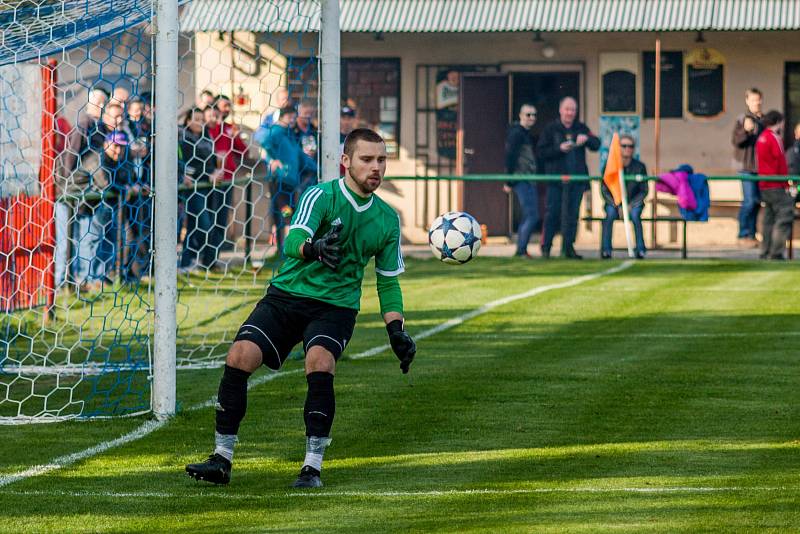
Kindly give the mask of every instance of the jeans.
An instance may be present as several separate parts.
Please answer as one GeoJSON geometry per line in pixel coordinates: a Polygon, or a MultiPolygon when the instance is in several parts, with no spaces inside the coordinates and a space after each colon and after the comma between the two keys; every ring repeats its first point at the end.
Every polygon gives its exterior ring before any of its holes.
{"type": "MultiPolygon", "coordinates": [[[[607,253],[612,253],[612,233],[614,221],[620,217],[618,208],[607,203],[605,206],[605,218],[602,223],[601,251],[607,253]]],[[[644,207],[641,203],[631,207],[629,213],[630,219],[633,224],[635,237],[635,248],[636,252],[645,253],[646,249],[644,241],[641,217],[644,207]]]]}
{"type": "Polygon", "coordinates": [[[199,265],[203,268],[208,268],[212,266],[215,260],[215,251],[208,241],[213,224],[212,218],[214,214],[208,207],[208,190],[198,190],[191,193],[186,202],[186,214],[187,232],[184,240],[180,263],[180,267],[189,268],[196,259],[200,258],[199,265]]]}
{"type": "Polygon", "coordinates": [[[552,239],[560,228],[562,236],[562,253],[572,251],[577,232],[580,204],[587,185],[582,182],[572,182],[566,183],[550,182],[547,187],[546,210],[542,247],[543,251],[549,251],[552,245],[552,239]],[[562,203],[566,200],[565,213],[562,213],[562,203]]]}
{"type": "Polygon", "coordinates": [[[56,289],[60,288],[67,280],[67,267],[69,259],[69,228],[70,208],[67,203],[59,202],[54,203],[55,233],[54,269],[55,285],[56,289]]]}
{"type": "Polygon", "coordinates": [[[214,260],[216,260],[220,251],[224,248],[223,244],[226,240],[226,234],[228,227],[228,221],[233,202],[233,188],[230,183],[222,183],[211,189],[207,199],[209,210],[211,211],[212,225],[208,239],[209,245],[213,248],[214,260]]]}
{"type": "Polygon", "coordinates": [[[138,196],[125,203],[126,220],[128,227],[124,244],[126,262],[124,270],[124,280],[131,282],[137,281],[149,271],[151,260],[151,239],[152,235],[151,228],[152,200],[146,196],[138,196]]]}
{"type": "Polygon", "coordinates": [[[115,253],[116,232],[115,209],[104,201],[103,201],[89,213],[80,213],[76,216],[75,227],[77,254],[73,261],[73,271],[76,282],[81,283],[91,280],[100,280],[106,277],[114,263],[115,253]]]}
{"type": "MultiPolygon", "coordinates": [[[[756,226],[760,205],[761,196],[758,187],[758,183],[754,180],[743,180],[742,184],[743,198],[738,216],[739,226],[738,238],[755,238],[756,230],[756,226]]],[[[739,173],[744,176],[752,176],[751,174],[745,173],[739,173]]]]}
{"type": "Polygon", "coordinates": [[[516,254],[521,255],[527,254],[527,246],[531,236],[539,219],[539,207],[538,190],[535,183],[527,182],[516,182],[512,188],[519,202],[522,209],[522,217],[517,232],[518,236],[516,254]]]}

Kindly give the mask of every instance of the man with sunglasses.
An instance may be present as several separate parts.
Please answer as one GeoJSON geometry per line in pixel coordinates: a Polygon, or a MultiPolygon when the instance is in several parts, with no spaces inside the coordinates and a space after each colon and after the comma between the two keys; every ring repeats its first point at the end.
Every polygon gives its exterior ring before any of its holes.
{"type": "MultiPolygon", "coordinates": [[[[506,173],[511,174],[535,174],[537,170],[531,129],[536,120],[536,109],[532,104],[523,103],[519,111],[519,122],[512,124],[508,131],[505,146],[505,157],[506,173]]],[[[528,180],[508,181],[504,187],[506,193],[514,192],[522,210],[522,217],[519,223],[517,234],[518,239],[515,257],[532,258],[527,249],[528,243],[539,219],[539,202],[537,184],[528,180]]]]}
{"type": "MultiPolygon", "coordinates": [[[[644,207],[644,202],[649,192],[649,182],[645,179],[639,180],[638,176],[647,177],[647,170],[645,165],[634,157],[635,149],[635,140],[630,134],[621,134],[620,139],[620,145],[625,178],[626,192],[629,207],[630,219],[633,224],[636,244],[635,255],[637,259],[644,259],[646,252],[643,235],[643,230],[641,218],[644,207]]],[[[601,257],[609,260],[612,256],[612,233],[614,221],[620,217],[620,205],[616,204],[610,191],[605,183],[601,181],[601,190],[605,203],[605,218],[602,224],[601,249],[601,257]]]]}

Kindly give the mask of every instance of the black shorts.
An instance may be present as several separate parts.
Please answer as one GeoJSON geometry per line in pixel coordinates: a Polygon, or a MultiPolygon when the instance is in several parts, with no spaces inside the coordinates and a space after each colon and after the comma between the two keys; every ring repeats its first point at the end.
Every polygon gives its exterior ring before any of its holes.
{"type": "Polygon", "coordinates": [[[239,330],[234,341],[248,340],[258,345],[262,352],[263,364],[275,370],[280,368],[295,345],[302,341],[305,352],[312,346],[321,346],[333,354],[334,358],[338,360],[352,336],[358,311],[352,309],[340,307],[314,299],[291,295],[271,285],[265,297],[261,299],[239,330]]]}

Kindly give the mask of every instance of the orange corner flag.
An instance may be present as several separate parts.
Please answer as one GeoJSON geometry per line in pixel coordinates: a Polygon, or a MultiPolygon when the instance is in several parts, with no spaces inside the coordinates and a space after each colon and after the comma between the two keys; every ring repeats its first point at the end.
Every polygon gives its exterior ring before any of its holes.
{"type": "Polygon", "coordinates": [[[616,204],[619,205],[622,201],[622,193],[620,183],[620,173],[623,169],[620,141],[617,133],[614,133],[610,146],[603,177],[603,181],[610,191],[616,204]]]}

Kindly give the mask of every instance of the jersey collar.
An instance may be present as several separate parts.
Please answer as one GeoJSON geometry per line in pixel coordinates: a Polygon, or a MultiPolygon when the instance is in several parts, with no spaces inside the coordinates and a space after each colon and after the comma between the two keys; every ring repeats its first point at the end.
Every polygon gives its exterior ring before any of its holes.
{"type": "Polygon", "coordinates": [[[353,197],[351,193],[347,188],[344,183],[344,178],[340,178],[338,182],[341,191],[345,197],[354,209],[358,212],[363,212],[370,208],[372,204],[374,199],[374,195],[370,197],[369,201],[365,204],[363,206],[359,206],[355,199],[353,197]]]}

